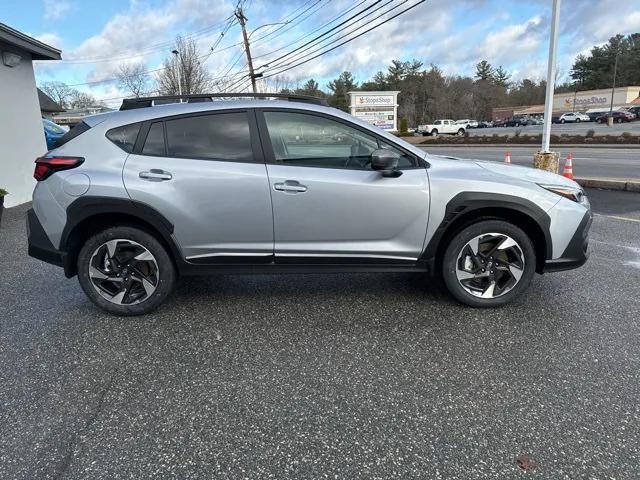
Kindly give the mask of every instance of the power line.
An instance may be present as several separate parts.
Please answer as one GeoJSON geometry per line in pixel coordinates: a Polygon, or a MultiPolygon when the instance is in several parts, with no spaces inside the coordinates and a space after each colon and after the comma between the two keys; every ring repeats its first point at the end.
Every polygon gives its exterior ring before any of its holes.
{"type": "MultiPolygon", "coordinates": [[[[267,63],[273,68],[278,66],[278,62],[283,59],[302,49],[307,46],[314,44],[318,40],[332,32],[338,29],[377,5],[384,0],[378,0],[371,4],[342,22],[338,24],[297,48],[267,63]]],[[[374,13],[393,1],[394,0],[389,0],[387,3],[369,13],[369,14],[374,13]]],[[[258,68],[264,67],[268,64],[265,64],[258,68]]]]}
{"type": "MultiPolygon", "coordinates": [[[[82,64],[101,63],[128,59],[148,55],[166,48],[174,44],[175,40],[148,45],[147,47],[138,48],[132,47],[124,50],[123,54],[115,56],[111,55],[106,55],[91,57],[80,57],[67,60],[61,60],[61,64],[82,64]],[[137,53],[132,54],[133,50],[137,53]]],[[[225,24],[229,19],[233,19],[233,14],[222,21],[213,25],[190,34],[182,35],[188,39],[193,39],[201,37],[220,26],[225,24]]]]}
{"type": "MultiPolygon", "coordinates": [[[[321,5],[315,10],[297,22],[293,22],[300,17],[320,3],[325,0],[315,0],[313,4],[309,7],[292,18],[288,19],[288,16],[283,18],[280,22],[285,23],[262,36],[255,39],[253,43],[256,44],[262,40],[266,38],[289,25],[289,28],[287,28],[279,34],[272,38],[276,38],[280,36],[303,22],[323,7],[324,5],[321,5]]],[[[292,14],[313,0],[309,0],[302,5],[302,6],[295,10],[290,15],[292,14]]],[[[333,0],[326,0],[325,6],[328,2],[333,0]]]]}
{"type": "Polygon", "coordinates": [[[383,25],[418,6],[427,0],[420,0],[420,1],[376,25],[373,26],[353,37],[335,46],[308,59],[295,64],[290,67],[273,73],[269,75],[266,75],[262,78],[269,78],[307,63],[332,51],[348,43],[383,25]]]}
{"type": "Polygon", "coordinates": [[[252,57],[255,59],[264,57],[283,50],[293,45],[310,36],[316,32],[329,25],[338,19],[352,11],[367,1],[368,0],[361,0],[359,3],[336,16],[331,20],[317,28],[311,31],[300,37],[294,41],[279,48],[263,54],[252,57]]]}

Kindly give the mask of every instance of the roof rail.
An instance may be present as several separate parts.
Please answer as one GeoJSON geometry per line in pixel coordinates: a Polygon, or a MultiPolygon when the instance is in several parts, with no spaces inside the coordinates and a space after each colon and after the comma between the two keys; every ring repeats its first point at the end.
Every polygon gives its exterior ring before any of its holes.
{"type": "Polygon", "coordinates": [[[172,95],[147,97],[129,98],[123,99],[120,110],[128,110],[149,107],[156,105],[171,103],[178,100],[185,100],[188,103],[212,102],[214,98],[274,98],[288,101],[315,104],[325,106],[329,106],[326,99],[320,97],[281,93],[250,93],[242,92],[240,93],[219,93],[172,95]]]}

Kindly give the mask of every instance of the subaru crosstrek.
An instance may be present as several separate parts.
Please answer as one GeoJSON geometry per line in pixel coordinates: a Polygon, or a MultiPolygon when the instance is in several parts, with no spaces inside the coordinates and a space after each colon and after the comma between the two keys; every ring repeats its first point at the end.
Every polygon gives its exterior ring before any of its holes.
{"type": "Polygon", "coordinates": [[[215,273],[356,272],[429,272],[443,280],[453,297],[472,307],[494,307],[508,303],[528,287],[534,274],[575,268],[586,262],[591,210],[583,190],[573,181],[545,171],[511,165],[435,156],[392,135],[311,98],[289,96],[272,100],[215,100],[210,96],[191,96],[187,102],[157,105],[166,98],[125,100],[120,111],[88,117],[59,140],[58,146],[36,161],[33,206],[27,217],[30,256],[64,267],[67,278],[77,275],[83,291],[97,306],[121,316],[147,313],[160,305],[171,292],[178,276],[215,273]]]}

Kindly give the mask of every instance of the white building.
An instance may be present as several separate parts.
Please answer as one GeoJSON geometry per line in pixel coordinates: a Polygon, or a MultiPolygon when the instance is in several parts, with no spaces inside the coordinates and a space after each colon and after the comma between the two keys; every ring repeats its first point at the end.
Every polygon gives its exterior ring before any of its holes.
{"type": "Polygon", "coordinates": [[[376,126],[385,130],[398,131],[397,116],[397,96],[400,91],[350,91],[348,94],[350,98],[350,113],[359,119],[376,126]]]}
{"type": "Polygon", "coordinates": [[[5,207],[11,207],[30,200],[35,181],[33,177],[34,163],[35,159],[47,152],[32,60],[61,60],[61,51],[54,48],[0,23],[0,187],[5,189],[10,193],[5,198],[5,207]]]}

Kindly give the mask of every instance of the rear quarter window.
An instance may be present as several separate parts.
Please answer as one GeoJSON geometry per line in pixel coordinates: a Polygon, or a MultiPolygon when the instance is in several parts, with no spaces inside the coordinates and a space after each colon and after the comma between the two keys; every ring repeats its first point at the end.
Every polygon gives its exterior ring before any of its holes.
{"type": "Polygon", "coordinates": [[[135,123],[114,128],[107,131],[106,136],[109,140],[127,153],[131,153],[134,148],[139,131],[140,131],[141,123],[135,123]]]}

